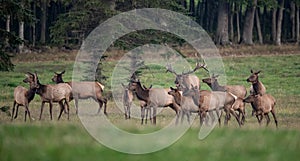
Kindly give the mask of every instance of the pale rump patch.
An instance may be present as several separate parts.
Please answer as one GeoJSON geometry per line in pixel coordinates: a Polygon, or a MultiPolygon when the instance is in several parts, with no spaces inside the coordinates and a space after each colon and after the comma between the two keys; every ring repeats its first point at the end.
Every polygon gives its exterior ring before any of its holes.
{"type": "Polygon", "coordinates": [[[103,91],[104,89],[104,85],[100,84],[102,83],[96,82],[101,88],[103,91]]]}

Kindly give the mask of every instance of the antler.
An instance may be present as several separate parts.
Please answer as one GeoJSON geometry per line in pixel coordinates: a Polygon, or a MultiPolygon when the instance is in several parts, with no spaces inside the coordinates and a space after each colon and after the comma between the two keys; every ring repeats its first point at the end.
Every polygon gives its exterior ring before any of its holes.
{"type": "Polygon", "coordinates": [[[186,72],[184,73],[183,71],[182,75],[185,75],[193,73],[197,70],[201,68],[205,69],[208,73],[209,72],[207,68],[206,69],[206,64],[205,63],[201,63],[197,62],[196,67],[191,71],[186,72]]]}
{"type": "Polygon", "coordinates": [[[165,71],[167,72],[174,73],[172,74],[178,75],[172,67],[172,65],[171,64],[167,64],[166,67],[167,70],[165,71]]]}

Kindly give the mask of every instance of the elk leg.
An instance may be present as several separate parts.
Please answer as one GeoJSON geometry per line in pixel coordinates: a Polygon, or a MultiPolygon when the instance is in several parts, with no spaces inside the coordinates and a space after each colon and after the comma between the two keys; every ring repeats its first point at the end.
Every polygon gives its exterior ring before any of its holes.
{"type": "Polygon", "coordinates": [[[232,114],[236,119],[240,127],[241,127],[241,124],[239,119],[236,113],[235,114],[235,110],[234,112],[232,108],[230,111],[232,114]]]}
{"type": "Polygon", "coordinates": [[[187,118],[188,124],[191,124],[190,119],[191,112],[189,110],[187,113],[187,118]]]}
{"type": "Polygon", "coordinates": [[[278,124],[277,119],[275,114],[275,110],[274,107],[271,111],[273,117],[276,125],[276,128],[278,128],[278,124]]]}
{"type": "Polygon", "coordinates": [[[41,120],[42,115],[45,102],[43,101],[42,101],[40,115],[39,120],[41,120]]]}
{"type": "Polygon", "coordinates": [[[106,110],[107,99],[106,99],[102,97],[101,97],[97,99],[97,101],[99,104],[98,114],[99,114],[102,108],[102,107],[104,103],[104,114],[107,115],[106,110]]]}
{"type": "Polygon", "coordinates": [[[265,114],[267,122],[266,125],[267,127],[270,122],[270,118],[267,112],[266,114],[265,114]]]}
{"type": "Polygon", "coordinates": [[[127,108],[128,110],[127,105],[124,106],[125,119],[128,119],[127,112],[127,108]]]}
{"type": "Polygon", "coordinates": [[[25,105],[25,123],[26,121],[26,114],[28,114],[28,116],[31,122],[31,120],[32,120],[28,106],[28,105],[29,104],[25,105]]]}
{"type": "Polygon", "coordinates": [[[75,103],[76,114],[78,115],[78,97],[74,97],[75,103]]]}
{"type": "Polygon", "coordinates": [[[153,120],[153,124],[156,125],[156,113],[157,107],[155,107],[157,106],[153,107],[153,114],[152,112],[153,118],[152,117],[153,120]]]}
{"type": "Polygon", "coordinates": [[[50,118],[52,121],[52,109],[53,105],[51,101],[50,100],[49,105],[50,118]]]}
{"type": "Polygon", "coordinates": [[[68,119],[69,121],[69,103],[68,102],[70,101],[65,100],[65,104],[67,105],[67,109],[68,119]]]}
{"type": "Polygon", "coordinates": [[[58,117],[58,121],[59,120],[61,116],[63,111],[65,110],[64,105],[62,100],[60,101],[59,102],[60,108],[60,112],[58,117]]]}
{"type": "Polygon", "coordinates": [[[14,115],[16,103],[16,101],[14,101],[12,110],[11,121],[14,119],[14,115]]]}
{"type": "MultiPolygon", "coordinates": [[[[221,116],[219,116],[223,114],[221,113],[220,115],[219,112],[220,112],[218,108],[216,111],[216,113],[218,118],[219,128],[221,125],[221,116]]],[[[222,111],[221,110],[221,112],[222,112],[222,111]]]]}
{"type": "Polygon", "coordinates": [[[141,107],[141,125],[143,125],[144,118],[145,114],[145,108],[147,107],[141,107]]]}
{"type": "MultiPolygon", "coordinates": [[[[181,110],[180,114],[181,112],[181,124],[182,124],[184,120],[185,110],[181,110]]],[[[177,122],[177,120],[175,121],[177,122]]],[[[176,123],[176,124],[177,124],[178,123],[176,123]]]]}
{"type": "Polygon", "coordinates": [[[127,115],[128,119],[130,119],[131,111],[130,113],[131,104],[129,104],[127,108],[128,116],[127,115]]]}
{"type": "Polygon", "coordinates": [[[17,104],[16,108],[16,112],[14,118],[15,119],[16,119],[18,115],[19,107],[21,105],[17,104]]]}

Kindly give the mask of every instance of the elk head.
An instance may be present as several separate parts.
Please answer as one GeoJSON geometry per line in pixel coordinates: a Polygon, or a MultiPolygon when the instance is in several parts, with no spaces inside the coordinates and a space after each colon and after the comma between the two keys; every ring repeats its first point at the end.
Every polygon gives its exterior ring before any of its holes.
{"type": "Polygon", "coordinates": [[[31,72],[27,72],[26,77],[23,81],[25,83],[29,83],[31,88],[39,88],[39,84],[40,86],[36,72],[33,74],[31,72]]]}
{"type": "Polygon", "coordinates": [[[215,84],[214,83],[218,80],[216,79],[220,76],[218,75],[214,75],[214,74],[209,78],[202,79],[202,83],[203,82],[209,85],[215,84]]]}
{"type": "Polygon", "coordinates": [[[251,68],[251,76],[250,74],[249,79],[248,77],[246,81],[249,82],[251,82],[253,84],[258,82],[258,78],[259,74],[261,71],[260,70],[256,72],[254,72],[251,68]]]}
{"type": "Polygon", "coordinates": [[[58,83],[63,83],[64,82],[62,78],[62,76],[65,72],[65,70],[60,73],[54,72],[55,75],[53,76],[52,81],[58,83]]]}

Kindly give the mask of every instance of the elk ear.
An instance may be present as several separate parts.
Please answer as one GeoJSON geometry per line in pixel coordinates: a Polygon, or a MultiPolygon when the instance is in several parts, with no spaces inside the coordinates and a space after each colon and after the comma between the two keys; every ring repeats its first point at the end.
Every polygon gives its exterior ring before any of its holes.
{"type": "Polygon", "coordinates": [[[256,74],[258,74],[262,71],[260,70],[255,73],[256,74]]]}
{"type": "Polygon", "coordinates": [[[172,87],[170,87],[171,90],[176,90],[172,87]]]}
{"type": "Polygon", "coordinates": [[[251,73],[254,73],[252,69],[251,68],[251,73]]]}
{"type": "Polygon", "coordinates": [[[65,72],[65,70],[60,73],[60,74],[64,74],[65,72]]]}

